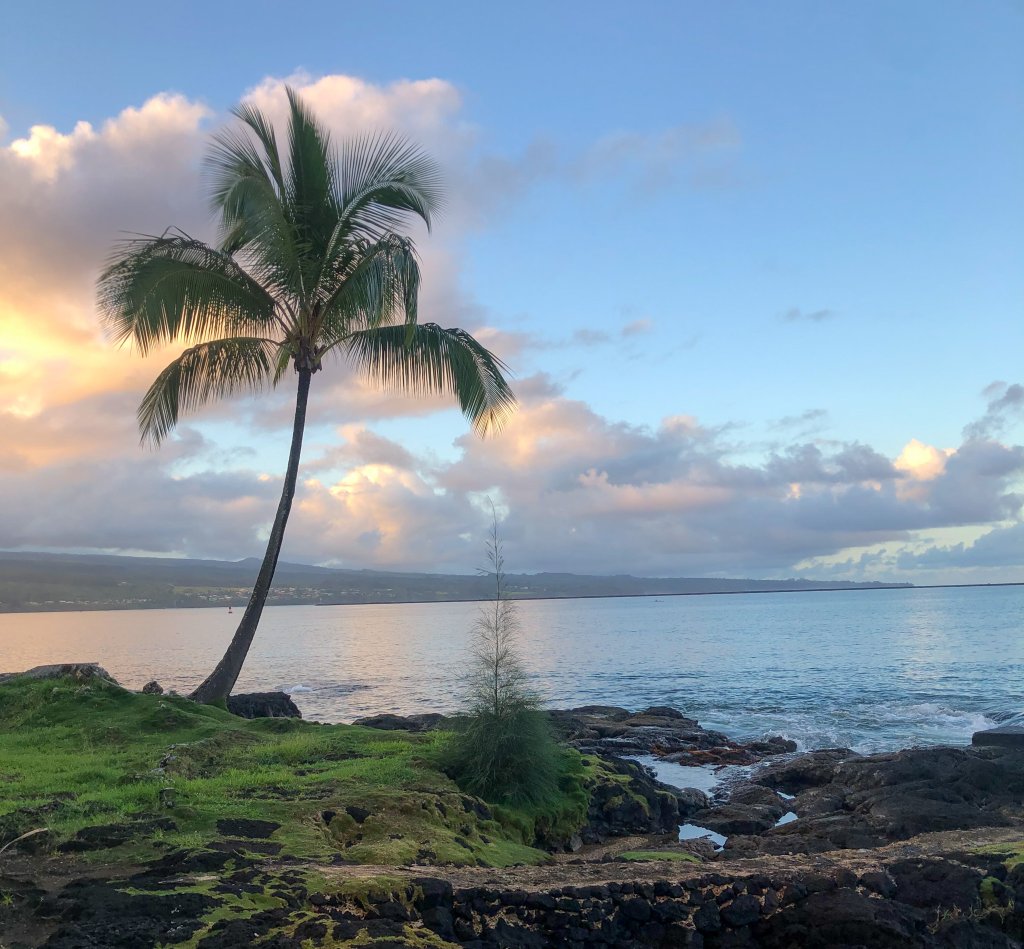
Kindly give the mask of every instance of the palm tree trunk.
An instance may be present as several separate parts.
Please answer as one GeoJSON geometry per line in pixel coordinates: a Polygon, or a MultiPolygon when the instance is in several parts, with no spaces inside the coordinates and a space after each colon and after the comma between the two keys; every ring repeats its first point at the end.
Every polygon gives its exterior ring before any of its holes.
{"type": "Polygon", "coordinates": [[[296,487],[312,370],[308,368],[298,368],[299,381],[290,453],[280,501],[260,570],[247,606],[237,629],[224,655],[212,673],[190,696],[194,701],[205,704],[224,705],[237,680],[254,636],[273,580],[296,487]]]}

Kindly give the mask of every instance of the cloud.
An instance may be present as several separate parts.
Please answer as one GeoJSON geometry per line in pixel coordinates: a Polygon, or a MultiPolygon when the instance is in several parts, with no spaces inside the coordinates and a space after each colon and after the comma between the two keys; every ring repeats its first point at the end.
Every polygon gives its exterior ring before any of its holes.
{"type": "Polygon", "coordinates": [[[302,463],[303,473],[367,466],[374,467],[384,466],[396,470],[413,470],[417,465],[412,454],[401,445],[362,426],[350,425],[340,427],[337,433],[342,440],[341,444],[328,449],[318,456],[302,463]]]}
{"type": "Polygon", "coordinates": [[[805,440],[821,433],[828,427],[829,419],[829,414],[827,410],[820,408],[813,408],[796,415],[784,416],[768,423],[768,427],[774,431],[784,433],[788,438],[805,440]]]}
{"type": "Polygon", "coordinates": [[[639,336],[647,333],[652,329],[653,325],[652,321],[648,318],[639,318],[632,321],[623,326],[620,332],[623,337],[639,336]]]}
{"type": "Polygon", "coordinates": [[[982,417],[966,426],[963,432],[965,439],[984,439],[998,436],[1004,433],[1015,418],[1020,417],[1024,404],[1024,385],[1018,384],[1008,385],[1000,380],[986,387],[982,394],[988,399],[986,410],[982,417]]]}
{"type": "Polygon", "coordinates": [[[734,185],[738,179],[730,163],[743,142],[739,130],[731,119],[723,116],[704,122],[683,124],[649,133],[625,130],[608,135],[593,144],[568,167],[571,177],[586,182],[599,178],[630,176],[642,193],[661,193],[665,187],[681,178],[691,187],[699,189],[726,187],[734,185]]]}
{"type": "Polygon", "coordinates": [[[836,318],[838,314],[834,311],[830,309],[819,309],[811,311],[805,311],[797,307],[791,307],[780,315],[780,319],[785,322],[808,322],[819,323],[836,318]]]}
{"type": "Polygon", "coordinates": [[[960,543],[949,545],[935,545],[923,551],[901,550],[896,557],[896,565],[904,571],[916,571],[928,569],[966,569],[1017,568],[1024,567],[1024,523],[1019,522],[1008,526],[997,527],[983,534],[972,543],[960,543]]]}
{"type": "MultiPolygon", "coordinates": [[[[824,443],[810,437],[826,417],[820,408],[776,423],[790,443],[765,449],[734,443],[734,433],[703,425],[678,406],[653,429],[604,417],[542,373],[515,381],[523,409],[497,439],[459,438],[442,461],[374,431],[376,421],[433,414],[451,407],[448,399],[411,399],[381,392],[341,365],[317,379],[311,413],[340,425],[337,444],[310,447],[285,547],[289,559],[409,569],[472,569],[488,519],[479,499],[490,494],[507,514],[504,526],[512,568],[677,574],[790,572],[795,564],[881,543],[910,544],[921,531],[1015,522],[1020,515],[1024,449],[1003,440],[1024,400],[1024,386],[999,383],[987,389],[985,414],[964,429],[964,443],[952,450],[910,440],[895,459],[862,442],[824,443]]],[[[146,359],[112,348],[100,333],[92,303],[94,278],[112,241],[123,231],[154,233],[174,224],[204,238],[213,234],[198,171],[209,133],[224,118],[181,96],[160,95],[95,127],[82,122],[66,133],[41,125],[0,150],[0,433],[6,451],[0,454],[0,546],[126,550],[236,558],[260,553],[280,488],[279,475],[260,470],[256,459],[267,437],[291,424],[291,379],[267,397],[212,406],[154,453],[139,449],[133,411],[169,352],[146,359]],[[253,449],[215,443],[203,432],[227,424],[244,433],[253,449]]],[[[424,270],[422,318],[469,327],[507,360],[545,348],[608,345],[614,334],[587,326],[555,339],[493,325],[488,310],[461,289],[462,241],[514,194],[545,178],[581,184],[618,176],[639,186],[656,179],[694,181],[734,160],[740,136],[726,120],[648,134],[618,133],[573,158],[540,141],[513,157],[487,155],[454,86],[438,79],[378,85],[341,75],[293,80],[338,137],[367,128],[394,127],[406,132],[439,158],[461,184],[433,237],[420,243],[424,270]]],[[[282,110],[284,80],[269,77],[248,95],[273,112],[282,110]]],[[[618,338],[637,337],[651,328],[647,319],[634,319],[618,330],[618,338]]],[[[791,309],[784,319],[823,321],[834,313],[791,309]]]]}
{"type": "MultiPolygon", "coordinates": [[[[29,418],[48,408],[108,391],[141,392],[175,351],[156,353],[143,362],[128,351],[115,351],[102,336],[93,304],[95,278],[114,241],[128,233],[160,233],[173,224],[200,238],[212,238],[213,228],[199,171],[211,132],[227,117],[213,114],[205,104],[174,94],[160,94],[99,124],[80,122],[67,132],[39,123],[25,136],[0,146],[0,363],[0,411],[29,418]]],[[[489,325],[488,312],[461,288],[462,240],[525,188],[542,179],[570,180],[576,159],[560,158],[551,144],[538,140],[512,158],[483,150],[479,130],[464,118],[461,92],[452,84],[437,78],[377,84],[349,76],[312,77],[299,73],[285,79],[268,77],[246,92],[245,98],[279,117],[285,112],[285,84],[295,85],[337,138],[383,129],[397,129],[419,143],[445,167],[449,181],[459,181],[430,241],[418,234],[424,277],[419,308],[423,319],[475,330],[489,325]]],[[[735,136],[723,121],[639,137],[643,162],[666,161],[726,146],[735,136]]],[[[495,330],[495,341],[512,359],[525,349],[556,345],[596,345],[605,340],[599,330],[581,329],[570,341],[544,340],[495,330]]],[[[357,393],[353,405],[369,417],[423,412],[423,403],[378,398],[346,380],[344,394],[357,393]]],[[[606,174],[616,174],[628,133],[624,139],[594,147],[606,174]]],[[[288,412],[272,408],[260,417],[273,422],[288,412]]]]}
{"type": "Polygon", "coordinates": [[[571,338],[571,344],[581,346],[586,346],[601,345],[610,341],[610,336],[606,332],[585,328],[581,328],[574,331],[571,338]]]}
{"type": "MultiPolygon", "coordinates": [[[[343,425],[337,443],[308,454],[286,542],[288,559],[401,569],[469,570],[476,564],[487,518],[478,501],[488,495],[507,513],[502,528],[515,570],[564,570],[673,575],[729,574],[792,575],[797,564],[816,563],[819,576],[835,568],[824,561],[851,549],[910,542],[922,532],[1011,522],[1019,518],[1024,500],[1014,488],[1024,474],[1024,447],[974,439],[953,450],[939,450],[912,439],[894,460],[859,442],[826,444],[799,442],[749,461],[750,450],[687,415],[670,416],[654,429],[610,420],[566,394],[545,375],[535,375],[517,384],[523,408],[499,437],[485,441],[466,434],[457,440],[451,458],[424,456],[360,423],[343,425]]],[[[260,553],[279,488],[279,478],[245,467],[252,462],[239,456],[227,472],[202,468],[212,446],[189,428],[158,453],[126,448],[129,423],[121,422],[95,455],[35,456],[54,433],[71,432],[76,419],[120,414],[125,406],[115,400],[62,409],[25,447],[23,464],[0,471],[0,486],[10,511],[0,524],[0,547],[37,546],[134,550],[236,558],[260,553]],[[25,465],[36,465],[32,478],[25,477],[25,465]]],[[[849,566],[851,570],[878,569],[895,561],[875,557],[849,566]]],[[[99,420],[81,433],[82,444],[104,433],[99,420]]]]}

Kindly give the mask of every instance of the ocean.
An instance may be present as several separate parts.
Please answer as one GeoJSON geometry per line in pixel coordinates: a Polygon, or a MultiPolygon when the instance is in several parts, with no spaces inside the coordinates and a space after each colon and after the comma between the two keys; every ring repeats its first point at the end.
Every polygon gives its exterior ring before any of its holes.
{"type": "MultiPolygon", "coordinates": [[[[741,739],[775,733],[796,740],[802,749],[843,746],[866,752],[937,743],[967,744],[973,731],[1000,723],[1024,723],[1024,586],[524,601],[518,604],[522,658],[546,704],[555,707],[602,703],[635,709],[670,704],[707,726],[741,739]]],[[[381,712],[454,711],[460,707],[471,627],[480,605],[471,603],[270,607],[266,612],[236,691],[288,690],[307,718],[338,723],[381,712]]],[[[15,671],[46,663],[95,660],[129,688],[155,678],[166,688],[187,692],[212,668],[234,630],[241,610],[194,609],[0,615],[0,671],[15,671]]]]}

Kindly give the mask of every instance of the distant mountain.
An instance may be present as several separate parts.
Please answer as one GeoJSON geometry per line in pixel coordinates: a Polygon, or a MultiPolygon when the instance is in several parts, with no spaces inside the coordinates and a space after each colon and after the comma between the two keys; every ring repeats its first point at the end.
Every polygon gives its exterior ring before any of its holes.
{"type": "MultiPolygon", "coordinates": [[[[234,562],[227,561],[14,552],[0,552],[0,612],[123,609],[244,605],[260,565],[256,557],[234,562]]],[[[494,582],[485,576],[393,572],[329,568],[282,562],[278,566],[269,604],[322,604],[449,601],[488,599],[494,582]]],[[[913,585],[814,581],[800,579],[774,580],[687,578],[648,578],[628,576],[592,576],[567,573],[509,574],[506,583],[510,594],[518,598],[550,598],[768,592],[908,587],[913,585]]]]}

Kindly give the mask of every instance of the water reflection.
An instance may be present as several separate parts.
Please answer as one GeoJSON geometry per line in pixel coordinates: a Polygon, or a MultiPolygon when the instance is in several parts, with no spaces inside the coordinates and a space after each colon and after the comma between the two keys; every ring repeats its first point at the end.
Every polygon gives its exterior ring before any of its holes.
{"type": "MultiPolygon", "coordinates": [[[[806,746],[845,744],[868,750],[920,742],[966,741],[973,729],[1016,716],[1024,709],[1024,591],[1020,587],[763,595],[531,601],[520,604],[523,658],[550,704],[675,705],[709,726],[737,735],[782,733],[806,746]]],[[[476,604],[435,604],[268,608],[238,689],[290,689],[306,716],[335,722],[384,711],[404,713],[455,709],[461,701],[461,681],[476,604]]],[[[153,677],[168,687],[187,692],[213,666],[233,632],[238,618],[218,609],[0,615],[0,669],[17,669],[54,661],[98,661],[127,686],[137,687],[153,677]]]]}

